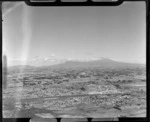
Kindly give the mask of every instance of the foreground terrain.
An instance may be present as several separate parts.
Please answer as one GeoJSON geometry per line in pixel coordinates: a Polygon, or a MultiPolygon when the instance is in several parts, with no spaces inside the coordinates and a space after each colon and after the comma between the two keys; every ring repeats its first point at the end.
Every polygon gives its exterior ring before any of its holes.
{"type": "Polygon", "coordinates": [[[18,70],[12,70],[8,71],[7,78],[8,84],[7,88],[3,90],[3,117],[6,118],[36,117],[48,118],[61,117],[67,118],[73,117],[77,118],[84,117],[92,117],[96,118],[107,117],[146,117],[146,77],[145,68],[122,68],[114,69],[84,68],[57,69],[53,70],[45,69],[38,69],[28,68],[30,69],[18,70]]]}

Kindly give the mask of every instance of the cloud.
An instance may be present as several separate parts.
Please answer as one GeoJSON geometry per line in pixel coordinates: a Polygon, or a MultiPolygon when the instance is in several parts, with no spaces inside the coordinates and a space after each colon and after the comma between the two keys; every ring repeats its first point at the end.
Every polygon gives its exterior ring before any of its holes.
{"type": "Polygon", "coordinates": [[[9,60],[8,66],[9,64],[9,66],[20,65],[24,65],[39,66],[47,66],[56,64],[63,63],[68,60],[66,59],[56,57],[52,57],[48,56],[49,57],[36,56],[36,57],[25,60],[24,60],[21,58],[16,58],[12,60],[9,60]]]}

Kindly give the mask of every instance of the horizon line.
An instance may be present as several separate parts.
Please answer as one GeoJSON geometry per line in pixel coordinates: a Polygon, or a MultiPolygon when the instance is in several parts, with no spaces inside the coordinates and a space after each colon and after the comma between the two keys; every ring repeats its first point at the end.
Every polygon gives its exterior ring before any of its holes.
{"type": "MultiPolygon", "coordinates": [[[[37,67],[48,66],[52,66],[65,63],[68,62],[74,61],[75,62],[92,62],[96,61],[105,60],[106,59],[107,60],[111,60],[119,63],[123,63],[136,64],[140,64],[138,65],[142,64],[140,65],[146,65],[146,62],[142,63],[136,62],[132,62],[122,61],[116,60],[109,58],[104,58],[100,59],[101,58],[97,59],[85,60],[73,59],[69,60],[71,59],[65,59],[67,60],[59,63],[54,64],[44,65],[44,62],[43,65],[36,65],[32,64],[30,65],[27,63],[26,65],[24,64],[9,65],[7,65],[8,67],[19,66],[30,66],[37,67]]],[[[12,62],[14,61],[9,61],[12,62]]],[[[8,62],[7,64],[9,64],[8,62]]],[[[21,61],[20,62],[21,64],[21,61]]]]}

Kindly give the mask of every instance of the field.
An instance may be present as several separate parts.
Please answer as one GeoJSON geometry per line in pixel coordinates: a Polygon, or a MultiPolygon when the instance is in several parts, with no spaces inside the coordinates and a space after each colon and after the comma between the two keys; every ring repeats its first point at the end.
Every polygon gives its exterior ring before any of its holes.
{"type": "Polygon", "coordinates": [[[52,118],[56,117],[73,118],[71,117],[79,118],[92,117],[96,118],[123,117],[146,117],[146,75],[145,68],[127,68],[109,69],[87,68],[88,69],[80,68],[72,68],[70,69],[56,69],[50,70],[42,69],[34,70],[36,69],[16,70],[17,69],[8,71],[7,78],[8,84],[7,89],[3,89],[3,117],[6,118],[39,117],[42,118],[52,118]]]}

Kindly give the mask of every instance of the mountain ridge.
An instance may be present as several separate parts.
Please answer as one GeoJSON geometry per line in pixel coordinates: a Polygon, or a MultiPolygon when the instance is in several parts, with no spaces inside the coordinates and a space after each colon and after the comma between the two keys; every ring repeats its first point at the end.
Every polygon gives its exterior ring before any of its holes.
{"type": "Polygon", "coordinates": [[[58,64],[51,65],[45,66],[34,66],[28,65],[12,66],[8,68],[13,69],[14,67],[17,68],[29,69],[33,69],[34,67],[34,69],[38,68],[43,69],[41,68],[52,69],[60,69],[58,68],[62,69],[77,68],[130,68],[139,67],[143,67],[147,66],[145,64],[131,63],[121,62],[106,58],[102,58],[104,59],[95,60],[85,61],[73,60],[69,60],[65,62],[58,64]]]}

